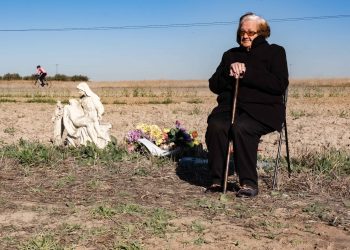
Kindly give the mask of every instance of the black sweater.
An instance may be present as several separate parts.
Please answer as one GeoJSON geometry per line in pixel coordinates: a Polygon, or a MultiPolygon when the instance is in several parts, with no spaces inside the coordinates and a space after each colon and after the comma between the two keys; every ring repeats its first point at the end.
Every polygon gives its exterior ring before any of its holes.
{"type": "Polygon", "coordinates": [[[209,80],[209,86],[210,90],[218,95],[217,101],[218,105],[212,113],[232,111],[232,99],[234,94],[235,78],[229,75],[230,69],[230,65],[235,62],[245,63],[246,71],[243,78],[239,80],[239,86],[237,104],[237,108],[243,110],[257,120],[279,131],[285,118],[285,106],[283,102],[283,97],[288,86],[288,72],[286,56],[284,48],[275,44],[268,44],[264,37],[259,36],[253,40],[250,52],[243,47],[232,48],[224,53],[221,61],[214,74],[209,80]]]}

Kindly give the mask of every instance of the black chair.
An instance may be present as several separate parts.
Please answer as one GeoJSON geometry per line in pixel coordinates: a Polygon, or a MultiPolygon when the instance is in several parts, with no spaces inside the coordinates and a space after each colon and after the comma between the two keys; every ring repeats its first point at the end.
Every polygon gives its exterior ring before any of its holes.
{"type": "MultiPolygon", "coordinates": [[[[277,177],[278,179],[278,171],[280,166],[281,154],[282,143],[283,141],[285,142],[286,150],[286,158],[288,170],[288,175],[290,178],[292,172],[291,168],[289,152],[288,137],[287,128],[286,117],[283,124],[282,123],[282,128],[280,132],[279,133],[278,147],[277,154],[275,161],[274,171],[272,188],[275,189],[278,184],[277,177]],[[283,139],[284,136],[284,141],[283,139]]],[[[285,106],[286,108],[287,102],[288,88],[285,93],[283,98],[285,106]]]]}

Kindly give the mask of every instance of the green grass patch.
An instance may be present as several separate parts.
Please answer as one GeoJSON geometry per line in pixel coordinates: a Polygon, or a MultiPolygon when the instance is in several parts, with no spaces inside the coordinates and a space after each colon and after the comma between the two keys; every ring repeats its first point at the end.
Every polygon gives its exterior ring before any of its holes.
{"type": "Polygon", "coordinates": [[[30,103],[43,103],[56,104],[57,101],[55,99],[49,98],[33,98],[28,100],[25,102],[30,103]]]}
{"type": "Polygon", "coordinates": [[[68,159],[72,159],[81,165],[94,165],[98,164],[106,166],[113,166],[118,162],[133,159],[133,154],[130,155],[125,149],[119,147],[113,143],[109,143],[106,148],[102,149],[97,148],[94,144],[89,144],[86,146],[76,148],[64,147],[59,147],[52,145],[45,145],[38,142],[31,142],[21,139],[18,144],[6,145],[0,148],[0,154],[6,157],[14,159],[19,163],[17,164],[27,167],[41,166],[50,167],[54,166],[68,159]]]}
{"type": "Polygon", "coordinates": [[[320,152],[305,152],[296,157],[291,158],[291,163],[293,167],[293,170],[298,172],[305,171],[312,171],[316,174],[324,174],[332,178],[336,178],[336,176],[343,175],[350,175],[350,155],[348,151],[342,150],[337,150],[333,148],[328,150],[324,150],[320,152]]]}
{"type": "Polygon", "coordinates": [[[14,99],[4,98],[0,98],[0,103],[10,102],[11,103],[15,103],[18,102],[14,99]]]}

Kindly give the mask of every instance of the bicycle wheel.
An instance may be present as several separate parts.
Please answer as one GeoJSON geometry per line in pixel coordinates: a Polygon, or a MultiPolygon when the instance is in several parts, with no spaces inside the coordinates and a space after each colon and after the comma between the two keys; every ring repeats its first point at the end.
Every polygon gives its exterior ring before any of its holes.
{"type": "Polygon", "coordinates": [[[52,85],[50,81],[45,79],[44,82],[44,86],[43,87],[47,88],[51,88],[52,85]]]}
{"type": "Polygon", "coordinates": [[[35,85],[33,86],[37,88],[41,87],[41,81],[40,83],[39,79],[37,79],[35,80],[33,85],[35,85]]]}

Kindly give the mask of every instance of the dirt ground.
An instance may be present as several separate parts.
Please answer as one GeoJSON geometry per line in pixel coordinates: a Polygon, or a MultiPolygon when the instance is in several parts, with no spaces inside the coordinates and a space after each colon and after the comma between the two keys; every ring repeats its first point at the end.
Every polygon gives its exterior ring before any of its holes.
{"type": "MultiPolygon", "coordinates": [[[[282,175],[280,189],[273,191],[271,187],[272,178],[270,172],[260,171],[260,195],[250,200],[236,198],[232,190],[226,195],[204,193],[208,175],[207,167],[201,164],[189,166],[175,162],[158,159],[125,160],[109,167],[95,165],[83,166],[73,160],[57,164],[56,168],[36,166],[28,170],[16,165],[10,159],[0,158],[0,249],[77,249],[315,249],[350,249],[350,196],[337,196],[315,182],[303,184],[302,177],[294,175],[289,179],[282,175]],[[32,247],[41,243],[42,247],[32,247]],[[52,248],[44,248],[47,244],[52,248]]],[[[146,97],[129,93],[125,95],[125,90],[118,90],[115,95],[107,93],[112,89],[90,85],[101,97],[105,105],[104,121],[112,124],[111,134],[122,144],[126,132],[140,123],[156,124],[162,127],[173,127],[177,119],[189,130],[196,129],[203,144],[206,127],[206,118],[215,104],[215,97],[206,87],[166,89],[166,96],[160,96],[156,90],[146,97]],[[159,101],[155,103],[153,97],[159,101]]],[[[350,87],[316,87],[290,86],[287,108],[287,122],[291,158],[306,152],[321,152],[332,148],[350,153],[350,87]]],[[[0,146],[15,143],[22,139],[49,145],[53,130],[51,119],[56,105],[49,103],[26,102],[36,96],[41,96],[64,100],[74,95],[74,88],[66,92],[70,94],[59,96],[60,86],[54,86],[48,90],[29,89],[22,90],[2,84],[0,90],[0,146]]],[[[259,149],[261,155],[275,157],[277,132],[263,137],[259,149]]]]}

